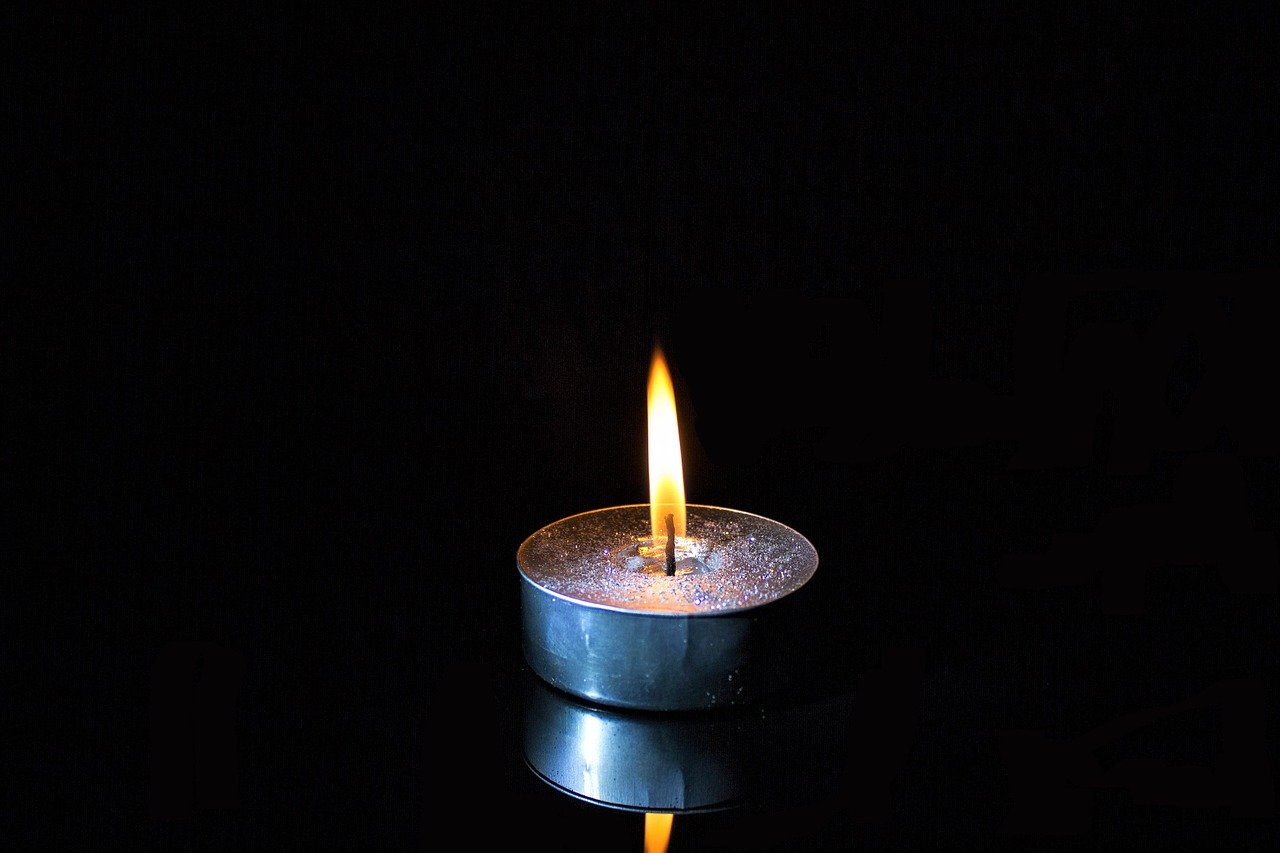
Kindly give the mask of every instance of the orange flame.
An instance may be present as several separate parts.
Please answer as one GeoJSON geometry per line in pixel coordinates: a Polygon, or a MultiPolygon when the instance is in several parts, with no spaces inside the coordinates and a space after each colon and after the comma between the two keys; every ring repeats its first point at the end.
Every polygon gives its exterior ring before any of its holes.
{"type": "Polygon", "coordinates": [[[645,813],[645,830],[644,853],[664,853],[667,849],[672,827],[674,815],[667,813],[645,813]]]}
{"type": "Polygon", "coordinates": [[[655,544],[667,538],[667,516],[672,515],[675,536],[684,536],[686,528],[686,509],[681,452],[673,383],[661,348],[655,346],[648,384],[648,452],[651,525],[655,544]]]}

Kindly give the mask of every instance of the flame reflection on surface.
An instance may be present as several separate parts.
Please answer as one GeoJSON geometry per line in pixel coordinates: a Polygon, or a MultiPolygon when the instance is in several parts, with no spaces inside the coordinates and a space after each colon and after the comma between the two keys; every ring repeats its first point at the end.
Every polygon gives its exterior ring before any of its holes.
{"type": "Polygon", "coordinates": [[[674,815],[669,813],[645,813],[645,830],[644,853],[666,853],[671,832],[674,815]]]}

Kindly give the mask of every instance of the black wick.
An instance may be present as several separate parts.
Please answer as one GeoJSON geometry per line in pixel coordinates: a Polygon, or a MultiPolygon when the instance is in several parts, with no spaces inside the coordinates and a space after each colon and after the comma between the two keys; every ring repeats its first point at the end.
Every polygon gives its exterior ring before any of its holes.
{"type": "Polygon", "coordinates": [[[671,576],[675,574],[676,567],[675,562],[675,539],[674,518],[674,514],[667,514],[666,519],[667,538],[666,549],[666,575],[671,576]]]}

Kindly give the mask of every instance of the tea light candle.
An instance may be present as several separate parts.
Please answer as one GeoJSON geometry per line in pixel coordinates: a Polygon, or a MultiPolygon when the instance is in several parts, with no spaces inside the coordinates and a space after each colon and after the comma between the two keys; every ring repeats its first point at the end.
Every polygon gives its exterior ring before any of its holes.
{"type": "Polygon", "coordinates": [[[743,704],[761,695],[760,670],[770,638],[766,623],[775,604],[804,585],[816,571],[819,557],[811,542],[791,528],[762,516],[738,510],[685,503],[676,438],[673,462],[674,400],[661,350],[656,351],[650,385],[650,503],[618,506],[581,513],[545,526],[526,539],[516,551],[521,585],[523,653],[534,672],[558,689],[606,705],[649,710],[691,710],[743,704]],[[653,449],[665,444],[667,457],[661,464],[653,449]]]}

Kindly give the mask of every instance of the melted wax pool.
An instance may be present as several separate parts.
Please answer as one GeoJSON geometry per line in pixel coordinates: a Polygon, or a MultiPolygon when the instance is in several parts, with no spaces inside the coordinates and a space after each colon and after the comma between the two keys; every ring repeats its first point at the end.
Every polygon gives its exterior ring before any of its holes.
{"type": "Polygon", "coordinates": [[[746,609],[771,602],[801,587],[816,571],[818,556],[810,542],[787,526],[760,516],[735,510],[699,505],[687,505],[686,535],[677,538],[675,575],[667,575],[663,544],[653,542],[647,503],[591,511],[560,520],[534,533],[517,550],[518,569],[532,582],[555,595],[591,604],[645,612],[706,613],[746,609]]]}

